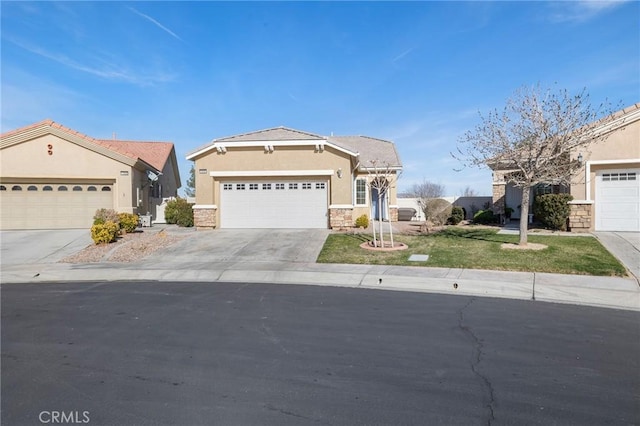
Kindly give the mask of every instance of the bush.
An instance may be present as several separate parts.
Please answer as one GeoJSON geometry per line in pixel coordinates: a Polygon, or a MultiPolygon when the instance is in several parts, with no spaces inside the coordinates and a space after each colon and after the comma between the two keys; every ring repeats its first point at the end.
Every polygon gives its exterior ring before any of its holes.
{"type": "Polygon", "coordinates": [[[451,211],[451,215],[448,219],[447,223],[454,225],[456,225],[460,223],[464,218],[464,212],[463,208],[458,206],[454,206],[451,211]]]}
{"type": "Polygon", "coordinates": [[[120,229],[123,231],[129,233],[134,232],[138,225],[139,219],[138,215],[130,213],[118,213],[120,229]]]}
{"type": "Polygon", "coordinates": [[[478,224],[482,224],[497,223],[497,219],[492,210],[479,210],[474,216],[473,218],[473,222],[478,224]]]}
{"type": "Polygon", "coordinates": [[[106,221],[106,222],[93,225],[91,229],[91,236],[95,244],[106,244],[115,241],[119,231],[119,225],[112,221],[106,221]]]}
{"type": "Polygon", "coordinates": [[[450,216],[451,216],[452,208],[451,204],[447,201],[443,199],[439,198],[433,198],[431,199],[427,199],[423,204],[423,211],[425,215],[425,219],[431,223],[436,226],[444,225],[447,221],[450,216]]]}
{"type": "Polygon", "coordinates": [[[182,227],[192,227],[194,224],[192,205],[188,203],[186,199],[178,197],[176,199],[168,201],[164,211],[166,223],[175,224],[182,227]]]}
{"type": "Polygon", "coordinates": [[[112,209],[108,209],[102,208],[97,210],[93,218],[93,224],[103,224],[109,221],[119,225],[119,216],[117,212],[112,209]]]}
{"type": "Polygon", "coordinates": [[[533,212],[537,220],[539,220],[544,226],[554,230],[566,230],[566,225],[570,212],[570,207],[568,203],[574,199],[570,194],[544,194],[536,197],[533,206],[533,212]]]}
{"type": "Polygon", "coordinates": [[[367,215],[365,213],[357,218],[355,222],[355,226],[358,228],[367,228],[369,225],[369,219],[367,215]]]}

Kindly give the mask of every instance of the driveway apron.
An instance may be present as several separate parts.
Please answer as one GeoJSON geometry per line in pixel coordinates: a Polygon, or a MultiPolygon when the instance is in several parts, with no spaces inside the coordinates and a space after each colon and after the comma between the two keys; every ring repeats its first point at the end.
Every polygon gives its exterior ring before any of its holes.
{"type": "Polygon", "coordinates": [[[629,271],[635,276],[636,280],[640,280],[640,233],[636,232],[595,232],[594,234],[603,245],[609,251],[622,262],[629,271]]]}

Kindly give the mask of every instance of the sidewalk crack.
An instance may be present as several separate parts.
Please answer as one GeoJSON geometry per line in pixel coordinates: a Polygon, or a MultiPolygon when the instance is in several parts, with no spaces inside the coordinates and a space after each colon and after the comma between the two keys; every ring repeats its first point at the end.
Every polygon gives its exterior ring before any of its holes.
{"type": "Polygon", "coordinates": [[[470,368],[474,375],[478,377],[483,386],[486,390],[489,402],[485,405],[487,409],[488,413],[486,424],[490,426],[495,419],[494,410],[495,398],[494,389],[490,379],[479,371],[478,367],[482,360],[484,352],[483,353],[484,346],[482,340],[480,340],[470,327],[465,324],[464,311],[477,299],[474,297],[458,312],[459,316],[459,323],[458,325],[461,331],[471,339],[474,349],[474,354],[470,363],[470,368]]]}

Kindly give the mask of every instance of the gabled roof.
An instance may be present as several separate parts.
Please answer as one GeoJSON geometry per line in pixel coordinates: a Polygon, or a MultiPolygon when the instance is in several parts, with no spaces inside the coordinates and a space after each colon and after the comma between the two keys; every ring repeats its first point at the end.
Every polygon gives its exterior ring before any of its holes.
{"type": "Polygon", "coordinates": [[[105,140],[96,140],[100,143],[114,150],[122,150],[128,152],[149,164],[159,171],[163,169],[174,147],[173,143],[167,142],[141,141],[106,140],[105,140]]]}
{"type": "Polygon", "coordinates": [[[325,138],[321,136],[281,126],[279,127],[255,131],[238,135],[216,139],[212,142],[228,142],[251,141],[277,141],[300,140],[324,140],[325,138]]]}
{"type": "Polygon", "coordinates": [[[348,148],[359,153],[360,168],[369,168],[375,165],[379,167],[402,167],[401,162],[394,143],[389,141],[365,136],[330,136],[327,140],[348,148]]]}
{"type": "Polygon", "coordinates": [[[238,146],[246,142],[248,146],[258,143],[283,142],[288,145],[292,143],[309,144],[324,143],[358,158],[360,168],[373,167],[372,161],[376,161],[378,166],[389,166],[395,168],[401,168],[401,162],[393,142],[365,136],[332,136],[328,137],[284,127],[276,127],[212,140],[212,141],[193,150],[187,154],[187,159],[191,160],[220,146],[231,144],[238,146]]]}
{"type": "Polygon", "coordinates": [[[0,135],[0,148],[2,148],[26,141],[50,133],[68,139],[96,152],[103,154],[132,166],[139,162],[143,163],[158,171],[162,170],[173,149],[173,143],[167,142],[144,142],[97,139],[62,125],[52,120],[48,119],[4,133],[0,135]]]}

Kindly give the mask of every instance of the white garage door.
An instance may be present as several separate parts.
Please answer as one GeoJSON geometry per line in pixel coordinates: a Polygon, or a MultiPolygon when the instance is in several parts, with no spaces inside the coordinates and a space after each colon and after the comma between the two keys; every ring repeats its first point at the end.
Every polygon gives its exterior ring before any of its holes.
{"type": "Polygon", "coordinates": [[[17,183],[0,185],[0,229],[40,229],[91,228],[95,211],[100,208],[113,208],[113,190],[112,185],[98,184],[30,184],[17,183]]]}
{"type": "Polygon", "coordinates": [[[220,211],[222,228],[328,228],[327,181],[317,181],[311,180],[282,182],[257,180],[242,182],[225,182],[220,184],[221,192],[220,211]]]}
{"type": "Polygon", "coordinates": [[[595,230],[600,231],[627,231],[640,232],[640,168],[632,170],[611,170],[598,172],[596,176],[596,217],[595,230]]]}

